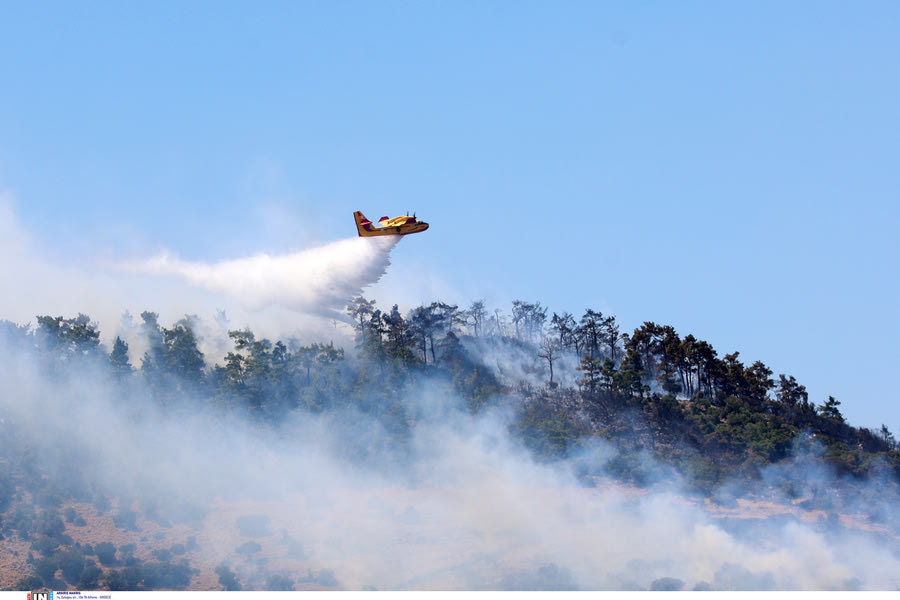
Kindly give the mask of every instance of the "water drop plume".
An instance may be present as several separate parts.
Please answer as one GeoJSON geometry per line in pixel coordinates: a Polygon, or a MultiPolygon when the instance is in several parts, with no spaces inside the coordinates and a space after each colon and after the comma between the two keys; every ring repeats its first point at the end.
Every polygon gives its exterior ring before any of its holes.
{"type": "Polygon", "coordinates": [[[342,318],[342,312],[348,301],[361,293],[363,288],[377,282],[385,273],[390,263],[390,253],[401,238],[393,236],[375,238],[351,238],[289,254],[272,256],[265,254],[213,263],[187,261],[165,254],[132,266],[132,271],[161,276],[176,276],[195,286],[232,297],[250,309],[260,309],[268,306],[277,305],[300,312],[342,318]]]}

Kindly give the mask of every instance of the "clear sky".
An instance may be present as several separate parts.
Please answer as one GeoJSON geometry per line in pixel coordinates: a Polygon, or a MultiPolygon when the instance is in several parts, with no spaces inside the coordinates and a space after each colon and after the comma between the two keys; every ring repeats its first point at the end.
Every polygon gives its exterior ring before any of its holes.
{"type": "MultiPolygon", "coordinates": [[[[900,405],[896,383],[900,334],[900,167],[900,5],[896,2],[432,2],[0,2],[0,192],[11,207],[6,213],[57,265],[118,256],[147,256],[164,248],[187,260],[212,261],[302,249],[354,235],[351,212],[357,208],[374,218],[414,211],[432,228],[405,240],[394,249],[391,269],[371,295],[407,306],[440,298],[466,305],[479,297],[508,312],[512,299],[539,301],[552,311],[581,314],[587,306],[617,316],[625,332],[649,319],[711,342],[721,354],[739,350],[746,364],[761,359],[776,372],[794,374],[817,404],[834,394],[852,424],[900,431],[900,405]]],[[[28,295],[7,278],[3,295],[28,295]]]]}

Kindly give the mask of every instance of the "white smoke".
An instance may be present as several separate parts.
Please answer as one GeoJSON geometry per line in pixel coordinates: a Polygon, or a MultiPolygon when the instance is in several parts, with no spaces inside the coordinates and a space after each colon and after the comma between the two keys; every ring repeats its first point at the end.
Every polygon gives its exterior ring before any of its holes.
{"type": "Polygon", "coordinates": [[[215,263],[191,262],[164,254],[149,260],[129,264],[124,267],[134,272],[162,276],[172,275],[180,278],[192,285],[229,296],[251,310],[257,310],[271,306],[279,306],[304,313],[333,317],[340,316],[350,300],[361,293],[363,288],[377,282],[385,273],[390,263],[390,252],[401,238],[394,236],[371,238],[351,238],[287,255],[271,256],[265,254],[215,263]]]}
{"type": "MultiPolygon", "coordinates": [[[[391,445],[391,436],[365,416],[360,423],[348,414],[296,414],[275,431],[204,409],[167,415],[148,408],[117,406],[104,381],[86,374],[62,383],[49,382],[33,365],[0,348],[0,407],[7,422],[15,424],[16,439],[1,450],[16,458],[15,446],[34,444],[35,460],[53,475],[76,470],[96,489],[119,498],[117,506],[155,507],[160,515],[187,504],[197,506],[203,517],[188,530],[159,527],[141,515],[139,532],[118,532],[117,545],[136,541],[143,550],[167,548],[182,535],[195,535],[203,547],[190,555],[191,566],[210,574],[215,565],[228,560],[247,586],[262,586],[265,573],[288,573],[295,582],[309,571],[330,571],[343,589],[427,590],[444,589],[645,589],[668,578],[688,590],[705,584],[717,589],[893,589],[900,562],[882,537],[855,530],[834,530],[803,520],[804,512],[785,512],[782,519],[752,514],[762,508],[747,506],[731,520],[712,517],[701,500],[678,492],[678,481],[660,481],[644,490],[602,479],[596,487],[583,488],[573,472],[574,462],[538,463],[508,434],[507,416],[502,411],[473,415],[449,408],[447,396],[426,382],[407,399],[420,417],[405,459],[388,465],[355,460],[342,449],[359,443],[357,425],[365,427],[365,446],[391,445]],[[250,538],[258,542],[268,563],[235,560],[236,550],[250,538]],[[258,534],[241,534],[235,523],[249,514],[266,523],[258,534]],[[290,544],[296,545],[293,558],[286,555],[290,544]],[[62,456],[74,464],[58,464],[62,456]]],[[[601,442],[584,460],[601,464],[616,453],[601,442]]],[[[771,510],[790,510],[790,504],[772,503],[771,510]]]]}

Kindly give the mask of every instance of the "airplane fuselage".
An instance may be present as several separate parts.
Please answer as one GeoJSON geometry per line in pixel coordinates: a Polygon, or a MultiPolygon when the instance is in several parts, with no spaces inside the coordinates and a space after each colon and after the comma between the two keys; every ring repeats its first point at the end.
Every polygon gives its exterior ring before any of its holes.
{"type": "Polygon", "coordinates": [[[422,232],[428,229],[429,224],[418,220],[415,216],[382,217],[377,224],[373,223],[364,216],[360,211],[355,211],[354,216],[358,231],[358,235],[362,237],[393,235],[405,235],[422,232]]]}

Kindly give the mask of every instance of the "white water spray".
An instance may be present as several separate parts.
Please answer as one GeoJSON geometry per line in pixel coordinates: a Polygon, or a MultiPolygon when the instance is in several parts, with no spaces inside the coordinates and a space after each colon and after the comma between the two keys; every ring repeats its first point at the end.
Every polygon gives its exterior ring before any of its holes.
{"type": "Polygon", "coordinates": [[[385,273],[390,263],[390,253],[400,238],[392,235],[376,238],[351,238],[287,255],[271,256],[265,254],[215,263],[189,262],[167,255],[162,255],[140,263],[128,265],[129,270],[141,273],[164,276],[174,275],[195,286],[232,297],[249,309],[255,310],[274,305],[305,313],[333,317],[341,314],[348,301],[361,293],[363,288],[377,282],[385,273]]]}

